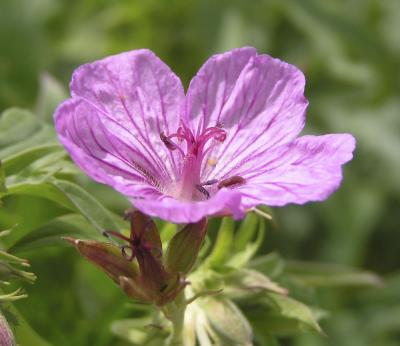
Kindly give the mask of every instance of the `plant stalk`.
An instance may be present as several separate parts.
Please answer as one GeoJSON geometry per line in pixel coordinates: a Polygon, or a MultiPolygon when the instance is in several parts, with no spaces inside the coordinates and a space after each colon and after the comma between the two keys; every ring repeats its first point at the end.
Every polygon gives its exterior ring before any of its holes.
{"type": "Polygon", "coordinates": [[[171,322],[172,326],[172,330],[170,335],[166,341],[166,346],[183,346],[183,335],[184,321],[186,306],[184,290],[176,298],[173,302],[172,302],[163,307],[163,311],[165,316],[171,322]]]}

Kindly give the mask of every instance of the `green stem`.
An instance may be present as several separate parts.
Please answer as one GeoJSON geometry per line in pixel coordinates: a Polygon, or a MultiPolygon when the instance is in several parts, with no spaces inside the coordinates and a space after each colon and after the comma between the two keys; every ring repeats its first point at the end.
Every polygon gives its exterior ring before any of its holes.
{"type": "Polygon", "coordinates": [[[172,331],[169,337],[166,341],[166,346],[183,346],[183,337],[184,319],[186,307],[185,296],[183,292],[178,295],[174,301],[166,305],[163,309],[164,315],[165,313],[166,318],[170,320],[172,324],[172,331]]]}

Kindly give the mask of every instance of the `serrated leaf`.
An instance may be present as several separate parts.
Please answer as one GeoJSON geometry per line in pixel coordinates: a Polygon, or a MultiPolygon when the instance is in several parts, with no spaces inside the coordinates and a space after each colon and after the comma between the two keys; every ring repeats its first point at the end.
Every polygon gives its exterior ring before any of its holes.
{"type": "Polygon", "coordinates": [[[230,300],[225,298],[205,298],[203,307],[206,313],[207,317],[216,333],[227,341],[223,344],[226,345],[229,343],[235,345],[240,345],[244,346],[248,345],[252,345],[252,329],[247,319],[237,306],[230,300]]]}

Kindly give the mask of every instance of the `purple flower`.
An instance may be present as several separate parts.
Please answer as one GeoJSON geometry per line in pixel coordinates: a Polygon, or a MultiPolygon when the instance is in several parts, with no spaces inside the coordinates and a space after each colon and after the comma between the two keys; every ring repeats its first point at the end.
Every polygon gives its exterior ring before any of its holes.
{"type": "Polygon", "coordinates": [[[229,214],[238,219],[257,205],[281,206],[290,203],[302,204],[306,202],[324,200],[338,187],[342,178],[342,165],[351,159],[355,144],[354,138],[348,134],[297,137],[304,126],[307,101],[303,94],[305,82],[303,73],[296,67],[266,55],[258,55],[255,49],[247,47],[210,57],[192,80],[186,94],[178,77],[150,50],[137,50],[116,55],[80,67],[74,72],[70,86],[72,97],[59,106],[55,114],[56,127],[61,141],[79,167],[95,180],[111,186],[128,197],[136,208],[147,214],[178,223],[199,221],[203,216],[229,214]]]}

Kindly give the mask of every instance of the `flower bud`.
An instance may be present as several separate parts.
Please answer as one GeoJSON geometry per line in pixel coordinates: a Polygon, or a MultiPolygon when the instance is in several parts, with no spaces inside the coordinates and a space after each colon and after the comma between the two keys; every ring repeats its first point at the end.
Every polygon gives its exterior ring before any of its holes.
{"type": "Polygon", "coordinates": [[[114,281],[119,284],[119,278],[122,276],[133,278],[138,277],[138,269],[134,262],[130,262],[125,259],[121,253],[121,249],[111,243],[99,242],[91,240],[84,240],[65,237],[64,239],[68,241],[75,246],[79,253],[102,270],[104,272],[114,281]]]}
{"type": "Polygon", "coordinates": [[[196,223],[187,224],[182,230],[176,233],[174,237],[170,241],[166,256],[166,268],[169,273],[180,273],[187,274],[193,266],[197,258],[200,248],[205,236],[207,228],[207,219],[205,218],[196,223]]]}
{"type": "Polygon", "coordinates": [[[138,211],[130,211],[127,215],[131,223],[131,233],[129,237],[114,231],[106,231],[105,235],[109,237],[114,236],[126,242],[126,244],[120,247],[110,243],[99,242],[91,240],[83,240],[68,238],[64,238],[76,247],[79,253],[97,266],[116,282],[127,295],[132,298],[144,302],[150,302],[160,305],[165,304],[174,299],[179,292],[185,287],[186,283],[176,272],[168,272],[165,267],[162,260],[162,245],[158,230],[152,219],[138,211]]]}

